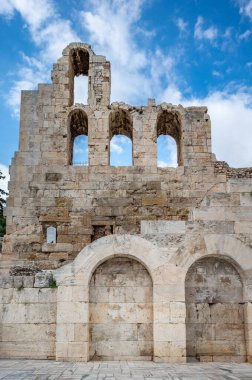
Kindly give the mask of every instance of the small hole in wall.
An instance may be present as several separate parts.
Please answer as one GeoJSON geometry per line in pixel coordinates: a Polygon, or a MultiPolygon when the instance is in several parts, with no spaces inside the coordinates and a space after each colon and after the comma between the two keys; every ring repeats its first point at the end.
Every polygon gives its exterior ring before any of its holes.
{"type": "Polygon", "coordinates": [[[46,229],[46,238],[47,244],[55,244],[57,241],[57,232],[56,227],[51,226],[46,229]]]}

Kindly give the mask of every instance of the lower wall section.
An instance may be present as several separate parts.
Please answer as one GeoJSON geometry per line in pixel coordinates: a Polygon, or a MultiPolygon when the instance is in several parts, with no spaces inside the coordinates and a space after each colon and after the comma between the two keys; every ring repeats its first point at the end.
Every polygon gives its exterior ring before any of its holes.
{"type": "Polygon", "coordinates": [[[1,317],[0,338],[1,342],[0,347],[0,358],[20,358],[43,359],[55,359],[56,321],[56,301],[57,289],[45,288],[9,288],[7,289],[0,289],[0,313],[1,317]]]}

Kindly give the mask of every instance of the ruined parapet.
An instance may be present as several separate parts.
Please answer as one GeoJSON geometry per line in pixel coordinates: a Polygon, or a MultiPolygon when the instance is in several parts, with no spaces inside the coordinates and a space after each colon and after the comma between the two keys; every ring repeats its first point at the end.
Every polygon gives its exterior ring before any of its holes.
{"type": "Polygon", "coordinates": [[[225,174],[227,178],[252,178],[252,169],[251,167],[245,168],[233,168],[228,165],[229,164],[224,161],[216,161],[214,165],[216,175],[217,174],[225,174]]]}

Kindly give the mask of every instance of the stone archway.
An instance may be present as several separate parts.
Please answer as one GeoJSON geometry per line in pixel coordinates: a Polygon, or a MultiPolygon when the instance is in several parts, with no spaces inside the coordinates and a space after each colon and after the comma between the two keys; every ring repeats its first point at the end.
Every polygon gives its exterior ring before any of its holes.
{"type": "Polygon", "coordinates": [[[187,353],[188,361],[200,360],[201,361],[229,361],[242,362],[246,361],[246,352],[244,310],[243,297],[243,285],[241,277],[234,265],[225,259],[211,256],[200,259],[193,264],[189,269],[186,276],[185,287],[186,311],[186,331],[187,353]]]}
{"type": "MultiPolygon", "coordinates": [[[[58,284],[57,301],[57,320],[56,343],[56,360],[68,360],[89,361],[94,355],[92,348],[92,341],[89,333],[90,317],[90,311],[92,308],[89,297],[94,295],[89,290],[92,283],[93,276],[110,260],[122,258],[127,260],[129,264],[141,269],[143,276],[149,285],[153,283],[153,294],[155,290],[156,285],[160,300],[156,300],[155,306],[161,304],[162,292],[160,289],[160,283],[166,281],[167,277],[163,278],[160,274],[160,266],[166,259],[161,256],[157,247],[146,240],[138,236],[126,235],[111,235],[98,239],[82,250],[73,262],[60,268],[55,271],[54,276],[58,284]]],[[[160,327],[164,328],[171,334],[168,323],[165,320],[161,327],[158,323],[153,328],[156,339],[152,347],[148,326],[139,326],[138,336],[139,340],[136,346],[139,347],[138,353],[133,351],[134,358],[139,355],[144,359],[150,359],[152,355],[152,350],[156,349],[159,358],[162,355],[167,357],[170,354],[169,347],[163,347],[167,339],[165,335],[160,343],[159,334],[160,327]]],[[[139,321],[135,319],[136,324],[144,321],[152,323],[152,310],[148,312],[143,308],[139,307],[138,313],[139,321]]],[[[134,279],[134,286],[139,284],[141,277],[139,273],[137,278],[134,279]]],[[[99,292],[94,287],[95,298],[99,292]]],[[[96,334],[98,330],[93,330],[93,334],[96,334]]],[[[142,300],[147,300],[143,294],[142,300]]],[[[146,289],[140,289],[139,292],[143,291],[146,289]]],[[[148,288],[146,295],[150,290],[148,288]]],[[[152,356],[155,357],[155,351],[152,356]]]]}
{"type": "Polygon", "coordinates": [[[98,266],[95,270],[91,278],[89,292],[89,356],[91,360],[151,360],[153,356],[153,291],[152,280],[148,272],[144,266],[135,259],[124,257],[115,257],[107,260],[98,266]]]}

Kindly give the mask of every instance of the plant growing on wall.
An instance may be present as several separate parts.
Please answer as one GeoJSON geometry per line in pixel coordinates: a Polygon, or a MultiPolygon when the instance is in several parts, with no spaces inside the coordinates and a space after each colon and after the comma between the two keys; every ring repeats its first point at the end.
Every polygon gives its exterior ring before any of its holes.
{"type": "MultiPolygon", "coordinates": [[[[4,235],[6,231],[6,222],[5,218],[3,214],[3,210],[6,202],[4,198],[3,197],[8,194],[0,187],[0,237],[4,236],[4,235]]],[[[0,180],[4,179],[4,177],[0,169],[0,180]]]]}

